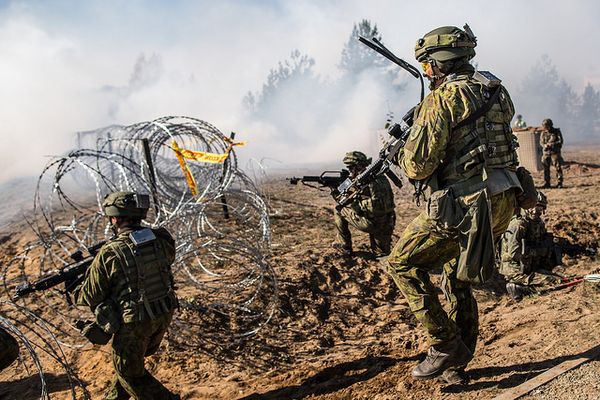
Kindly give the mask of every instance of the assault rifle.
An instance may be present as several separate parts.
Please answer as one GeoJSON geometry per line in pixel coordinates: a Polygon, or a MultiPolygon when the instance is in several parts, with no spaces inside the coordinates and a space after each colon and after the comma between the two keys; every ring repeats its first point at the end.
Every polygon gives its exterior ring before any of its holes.
{"type": "MultiPolygon", "coordinates": [[[[339,207],[343,207],[349,204],[355,196],[362,192],[367,185],[381,175],[386,175],[397,187],[402,187],[402,182],[398,176],[391,170],[391,166],[395,161],[399,152],[405,145],[413,122],[414,108],[410,109],[402,119],[401,124],[394,124],[388,127],[388,132],[391,138],[379,154],[379,158],[364,171],[353,180],[348,178],[338,186],[337,190],[338,194],[335,197],[339,207]]],[[[365,45],[383,56],[409,73],[414,77],[420,80],[421,88],[421,94],[420,98],[422,103],[424,96],[424,84],[422,75],[419,70],[405,61],[399,58],[388,49],[375,37],[370,40],[361,36],[358,40],[365,45]]]]}
{"type": "Polygon", "coordinates": [[[402,125],[398,124],[391,125],[388,130],[391,139],[380,151],[378,159],[369,166],[353,180],[348,178],[337,187],[337,193],[335,197],[338,207],[343,207],[347,205],[371,182],[381,175],[388,177],[397,187],[401,188],[403,184],[401,180],[391,169],[392,164],[394,163],[400,150],[404,147],[409,134],[409,129],[412,124],[414,109],[413,107],[403,118],[402,125]]]}
{"type": "Polygon", "coordinates": [[[83,257],[83,251],[79,250],[69,255],[73,262],[65,266],[57,271],[46,276],[32,283],[26,282],[16,287],[13,299],[19,299],[33,292],[46,290],[65,282],[65,292],[69,293],[83,280],[85,275],[95,256],[106,241],[102,241],[86,249],[89,254],[87,257],[83,257]]]}
{"type": "Polygon", "coordinates": [[[296,185],[300,182],[307,186],[314,187],[308,183],[317,183],[321,186],[330,188],[334,193],[341,184],[348,179],[350,175],[348,170],[344,169],[341,170],[329,171],[325,171],[318,176],[304,176],[301,178],[296,177],[288,178],[291,184],[296,185]]]}

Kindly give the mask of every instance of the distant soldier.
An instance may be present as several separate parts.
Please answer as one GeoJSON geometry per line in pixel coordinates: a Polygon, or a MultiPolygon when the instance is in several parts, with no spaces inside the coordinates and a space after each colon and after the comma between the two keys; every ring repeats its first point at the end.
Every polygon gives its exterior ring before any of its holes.
{"type": "MultiPolygon", "coordinates": [[[[352,255],[352,240],[349,225],[359,230],[369,234],[371,250],[376,258],[390,254],[391,240],[395,224],[395,208],[393,192],[386,176],[380,176],[359,193],[350,204],[340,209],[336,208],[334,212],[334,222],[337,229],[337,240],[334,244],[334,247],[341,249],[345,255],[352,255]]],[[[365,154],[359,151],[353,151],[346,154],[343,161],[349,171],[352,179],[364,171],[371,161],[365,154]]]]}
{"type": "Polygon", "coordinates": [[[548,206],[546,196],[538,190],[537,202],[534,208],[522,211],[514,216],[502,238],[500,254],[501,256],[499,272],[507,279],[506,290],[513,299],[520,300],[524,295],[533,294],[537,290],[551,286],[560,282],[560,278],[552,274],[551,270],[561,263],[561,251],[559,245],[554,242],[552,235],[548,235],[542,215],[548,206]]]}
{"type": "Polygon", "coordinates": [[[18,357],[19,353],[19,348],[18,343],[15,338],[9,334],[6,330],[0,327],[0,372],[12,364],[18,357]]]}
{"type": "Polygon", "coordinates": [[[527,124],[523,118],[524,117],[520,114],[518,114],[514,123],[513,122],[513,127],[517,129],[523,129],[527,128],[527,124]]]}
{"type": "Polygon", "coordinates": [[[550,167],[551,163],[555,167],[558,181],[557,185],[558,189],[563,187],[563,175],[562,166],[563,160],[561,155],[561,151],[563,144],[563,137],[559,128],[554,128],[553,123],[551,119],[544,119],[542,123],[543,130],[540,137],[540,143],[543,150],[542,160],[541,160],[544,170],[544,188],[551,188],[550,167]]]}
{"type": "Polygon", "coordinates": [[[104,212],[109,219],[116,236],[101,248],[90,267],[83,282],[73,293],[77,304],[90,306],[96,315],[97,325],[107,334],[112,335],[112,357],[116,375],[105,398],[111,399],[180,399],[166,388],[144,368],[144,358],[155,353],[170,323],[177,304],[171,268],[175,258],[175,241],[165,228],[151,229],[142,227],[141,222],[146,216],[149,205],[148,196],[129,192],[117,192],[107,195],[103,203],[104,212]]]}

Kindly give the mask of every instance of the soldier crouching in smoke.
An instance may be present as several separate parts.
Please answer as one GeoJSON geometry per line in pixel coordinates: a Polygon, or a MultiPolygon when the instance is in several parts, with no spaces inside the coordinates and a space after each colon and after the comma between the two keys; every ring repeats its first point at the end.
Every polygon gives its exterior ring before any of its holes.
{"type": "MultiPolygon", "coordinates": [[[[360,231],[369,233],[371,251],[375,257],[381,257],[389,254],[391,246],[391,241],[396,219],[395,214],[394,196],[390,185],[386,177],[382,175],[373,181],[354,198],[352,202],[343,207],[336,207],[334,213],[334,222],[337,229],[337,241],[332,245],[348,256],[352,255],[353,247],[349,224],[360,231]]],[[[349,171],[352,179],[364,171],[371,161],[365,154],[359,151],[353,151],[346,154],[343,161],[349,171]]]]}

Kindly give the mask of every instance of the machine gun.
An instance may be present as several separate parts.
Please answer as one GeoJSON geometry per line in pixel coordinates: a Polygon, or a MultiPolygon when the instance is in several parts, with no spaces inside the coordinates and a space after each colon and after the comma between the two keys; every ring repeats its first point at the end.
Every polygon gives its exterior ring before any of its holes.
{"type": "MultiPolygon", "coordinates": [[[[69,255],[73,262],[56,271],[32,283],[26,282],[16,287],[13,299],[19,299],[33,292],[46,290],[65,282],[65,292],[70,293],[83,279],[96,254],[107,241],[102,241],[86,249],[89,255],[84,258],[81,249],[69,255]]],[[[69,303],[71,299],[67,296],[69,303]]]]}
{"type": "Polygon", "coordinates": [[[318,176],[304,176],[301,178],[296,177],[288,178],[291,184],[296,185],[300,182],[307,186],[316,187],[309,183],[317,183],[321,186],[330,188],[334,193],[340,185],[350,177],[349,170],[343,169],[341,170],[329,171],[325,171],[318,176]]]}

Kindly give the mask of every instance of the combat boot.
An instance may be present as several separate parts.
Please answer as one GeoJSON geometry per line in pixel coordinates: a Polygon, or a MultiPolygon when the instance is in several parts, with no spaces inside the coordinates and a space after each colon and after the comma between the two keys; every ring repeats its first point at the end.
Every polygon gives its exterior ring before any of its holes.
{"type": "Polygon", "coordinates": [[[337,242],[333,242],[331,246],[344,257],[351,257],[353,253],[352,246],[350,245],[345,244],[337,242]]]}
{"type": "Polygon", "coordinates": [[[563,188],[563,182],[561,181],[559,181],[556,187],[557,188],[563,188]]]}
{"type": "Polygon", "coordinates": [[[461,367],[466,365],[473,357],[472,353],[459,338],[447,344],[441,345],[431,346],[428,351],[425,360],[415,367],[412,372],[413,378],[422,380],[435,378],[440,375],[446,370],[452,367],[461,367]]]}
{"type": "Polygon", "coordinates": [[[549,189],[551,188],[551,184],[549,182],[545,182],[543,186],[540,188],[545,189],[549,189]]]}
{"type": "Polygon", "coordinates": [[[534,293],[533,289],[527,286],[513,283],[507,283],[506,285],[506,289],[508,293],[513,300],[521,300],[523,297],[534,293]]]}
{"type": "Polygon", "coordinates": [[[449,385],[466,385],[469,381],[469,377],[467,373],[461,368],[449,368],[443,372],[439,379],[443,383],[449,385]]]}

